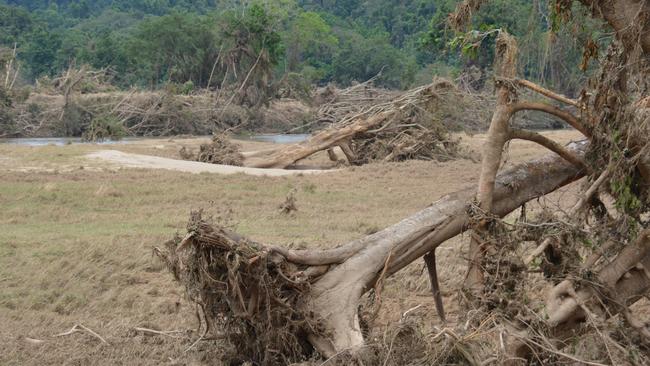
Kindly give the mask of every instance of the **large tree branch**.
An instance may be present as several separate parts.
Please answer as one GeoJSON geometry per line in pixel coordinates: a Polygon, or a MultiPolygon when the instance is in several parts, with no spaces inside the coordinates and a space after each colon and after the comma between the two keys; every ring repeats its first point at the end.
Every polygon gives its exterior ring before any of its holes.
{"type": "Polygon", "coordinates": [[[554,92],[528,80],[522,79],[515,79],[514,81],[521,86],[525,87],[533,91],[543,95],[550,98],[566,104],[572,105],[579,108],[581,107],[579,102],[573,99],[568,98],[565,96],[554,92]]]}
{"type": "Polygon", "coordinates": [[[556,142],[538,133],[531,131],[519,129],[510,129],[510,137],[513,139],[520,139],[534,142],[554,152],[573,164],[582,169],[587,169],[583,159],[570,151],[563,146],[556,142]]]}
{"type": "Polygon", "coordinates": [[[535,110],[542,111],[560,118],[566,122],[587,137],[591,137],[591,132],[587,130],[580,120],[569,112],[564,111],[549,104],[537,102],[518,102],[511,105],[512,111],[514,113],[524,110],[535,110]]]}

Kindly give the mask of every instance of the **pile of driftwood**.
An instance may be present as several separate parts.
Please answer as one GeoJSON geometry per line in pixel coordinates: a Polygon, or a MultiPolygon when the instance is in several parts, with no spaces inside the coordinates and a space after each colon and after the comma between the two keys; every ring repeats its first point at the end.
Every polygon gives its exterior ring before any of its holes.
{"type": "MultiPolygon", "coordinates": [[[[10,99],[3,107],[7,112],[0,129],[0,135],[37,137],[58,136],[104,136],[104,131],[111,130],[118,132],[113,138],[120,135],[143,136],[159,136],[185,134],[205,135],[237,126],[253,130],[281,131],[290,123],[302,124],[311,119],[312,111],[305,103],[292,99],[276,99],[258,108],[247,108],[233,101],[232,93],[228,86],[216,91],[204,90],[181,94],[171,88],[155,91],[120,91],[110,84],[110,70],[92,70],[84,66],[77,68],[72,66],[58,78],[41,78],[34,88],[18,99],[13,92],[10,99]]],[[[11,85],[12,78],[7,74],[8,85],[11,85]]],[[[6,93],[0,93],[0,99],[6,93]]]]}
{"type": "Polygon", "coordinates": [[[307,126],[300,126],[293,129],[308,128],[309,132],[313,132],[317,130],[321,130],[334,124],[340,123],[360,113],[365,109],[371,106],[389,102],[402,93],[398,91],[380,88],[374,86],[375,77],[363,83],[356,84],[344,89],[340,89],[331,84],[325,87],[317,89],[313,98],[314,103],[317,107],[316,115],[313,121],[307,126]]]}
{"type": "Polygon", "coordinates": [[[5,133],[14,136],[44,137],[61,135],[70,136],[80,136],[92,125],[92,120],[99,119],[117,121],[123,128],[125,135],[138,136],[164,136],[184,134],[205,135],[237,126],[249,129],[279,130],[289,123],[303,123],[311,117],[311,111],[308,106],[294,100],[279,99],[256,111],[234,104],[227,104],[226,100],[216,92],[204,91],[189,95],[180,95],[162,91],[151,92],[150,91],[105,92],[72,95],[67,98],[60,94],[50,94],[32,93],[25,101],[12,103],[12,130],[5,133]]]}
{"type": "MultiPolygon", "coordinates": [[[[375,77],[363,83],[357,84],[344,89],[340,89],[332,85],[317,89],[313,98],[314,103],[317,107],[314,120],[307,125],[294,128],[288,132],[312,132],[323,129],[331,125],[343,122],[376,105],[389,103],[405,92],[376,87],[374,83],[375,77]]],[[[445,91],[439,90],[439,99],[446,103],[438,103],[433,110],[429,111],[435,120],[439,121],[448,129],[456,131],[485,131],[490,115],[490,108],[494,106],[494,97],[487,93],[481,93],[460,87],[444,79],[434,78],[433,84],[446,85],[450,87],[445,91]]]]}

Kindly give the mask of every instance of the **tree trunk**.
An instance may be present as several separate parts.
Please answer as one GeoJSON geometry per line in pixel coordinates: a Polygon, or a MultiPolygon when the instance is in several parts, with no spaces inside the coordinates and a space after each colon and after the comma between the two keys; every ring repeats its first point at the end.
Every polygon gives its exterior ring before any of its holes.
{"type": "Polygon", "coordinates": [[[343,145],[356,134],[364,132],[383,123],[397,112],[395,111],[386,111],[367,118],[359,117],[349,125],[341,128],[329,128],[313,136],[304,142],[271,151],[267,156],[259,156],[247,158],[244,162],[244,166],[258,168],[276,168],[283,169],[317,152],[330,149],[338,145],[343,145]]]}
{"type": "MultiPolygon", "coordinates": [[[[487,139],[484,145],[483,152],[481,170],[476,198],[478,202],[480,209],[487,213],[492,212],[493,192],[495,188],[495,181],[501,163],[504,146],[509,139],[509,123],[513,113],[510,106],[515,97],[509,86],[498,79],[495,83],[497,90],[497,104],[489,127],[487,139]]],[[[475,297],[482,290],[483,274],[480,265],[485,249],[479,239],[486,228],[487,222],[483,220],[475,229],[477,235],[473,235],[470,240],[470,261],[464,285],[475,297]]],[[[496,42],[496,59],[495,74],[502,78],[511,79],[515,77],[516,69],[517,44],[513,37],[504,32],[500,32],[496,42]]]]}

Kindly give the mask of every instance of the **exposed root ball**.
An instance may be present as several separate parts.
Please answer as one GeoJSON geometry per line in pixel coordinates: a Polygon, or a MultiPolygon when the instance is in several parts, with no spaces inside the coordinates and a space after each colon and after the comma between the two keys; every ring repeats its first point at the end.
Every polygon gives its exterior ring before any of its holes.
{"type": "Polygon", "coordinates": [[[212,142],[208,144],[203,144],[200,146],[200,150],[196,158],[197,161],[217,164],[221,164],[239,166],[243,165],[244,158],[240,152],[240,146],[232,142],[224,135],[219,135],[215,134],[212,139],[212,142]]]}
{"type": "Polygon", "coordinates": [[[383,119],[369,130],[358,133],[351,138],[346,155],[350,163],[358,165],[376,161],[434,160],[443,161],[459,158],[460,153],[458,139],[452,138],[449,132],[450,127],[446,122],[446,115],[450,113],[450,106],[458,104],[462,96],[453,83],[444,79],[434,79],[432,84],[400,93],[372,87],[371,81],[339,91],[329,88],[322,90],[322,98],[329,98],[329,102],[322,105],[318,112],[318,123],[329,122],[331,127],[342,128],[354,122],[360,117],[370,119],[379,115],[384,115],[383,119]]]}
{"type": "Polygon", "coordinates": [[[360,161],[356,162],[383,161],[392,162],[396,161],[415,160],[432,160],[443,161],[452,160],[458,157],[460,153],[460,146],[457,139],[452,138],[442,126],[438,129],[412,128],[403,130],[395,136],[380,133],[376,135],[363,137],[359,137],[353,141],[354,147],[358,154],[360,161]]]}
{"type": "Polygon", "coordinates": [[[155,252],[165,261],[176,279],[186,288],[187,296],[201,308],[205,319],[207,335],[225,336],[226,340],[236,349],[241,359],[232,361],[239,363],[249,361],[256,364],[271,365],[305,361],[312,355],[313,351],[306,338],[306,333],[319,334],[318,322],[300,310],[298,301],[309,288],[309,283],[299,271],[270,250],[257,243],[241,238],[219,227],[212,226],[201,218],[201,212],[195,212],[188,225],[188,235],[183,239],[178,237],[166,243],[166,249],[155,252]]]}

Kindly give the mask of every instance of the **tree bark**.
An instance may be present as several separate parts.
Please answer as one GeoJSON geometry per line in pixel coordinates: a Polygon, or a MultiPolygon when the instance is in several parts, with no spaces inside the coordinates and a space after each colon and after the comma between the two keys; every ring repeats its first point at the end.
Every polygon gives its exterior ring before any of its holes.
{"type": "Polygon", "coordinates": [[[585,6],[592,10],[594,18],[600,18],[606,20],[616,32],[618,37],[629,51],[633,50],[637,45],[641,46],[644,53],[650,53],[650,3],[646,0],[580,0],[585,6]]]}
{"type": "MultiPolygon", "coordinates": [[[[487,213],[492,211],[495,180],[501,163],[504,146],[509,139],[509,123],[513,113],[511,105],[515,96],[507,84],[497,79],[496,84],[497,104],[489,127],[487,140],[484,145],[481,169],[476,196],[480,209],[487,213]]],[[[469,266],[463,286],[475,296],[482,290],[483,272],[480,267],[480,263],[486,249],[480,241],[480,235],[485,229],[488,222],[482,221],[475,229],[476,235],[472,235],[470,241],[469,266]]],[[[514,38],[505,32],[500,32],[496,40],[495,73],[500,78],[511,79],[515,78],[516,68],[517,45],[514,38]]]]}
{"type": "MultiPolygon", "coordinates": [[[[404,220],[377,233],[334,249],[317,253],[309,251],[284,251],[288,259],[303,263],[325,264],[340,263],[329,270],[313,284],[310,293],[303,306],[321,316],[331,333],[331,338],[313,336],[309,339],[324,356],[329,357],[341,351],[362,346],[364,342],[357,312],[359,300],[363,294],[374,286],[380,275],[390,276],[420,257],[433,250],[440,244],[467,229],[471,219],[468,213],[476,189],[468,189],[444,197],[427,208],[404,220]]],[[[584,172],[556,155],[554,155],[517,166],[499,175],[495,185],[492,211],[495,215],[503,216],[530,200],[549,193],[581,177],[584,172]]],[[[576,153],[584,151],[586,143],[571,146],[576,153]]]]}

